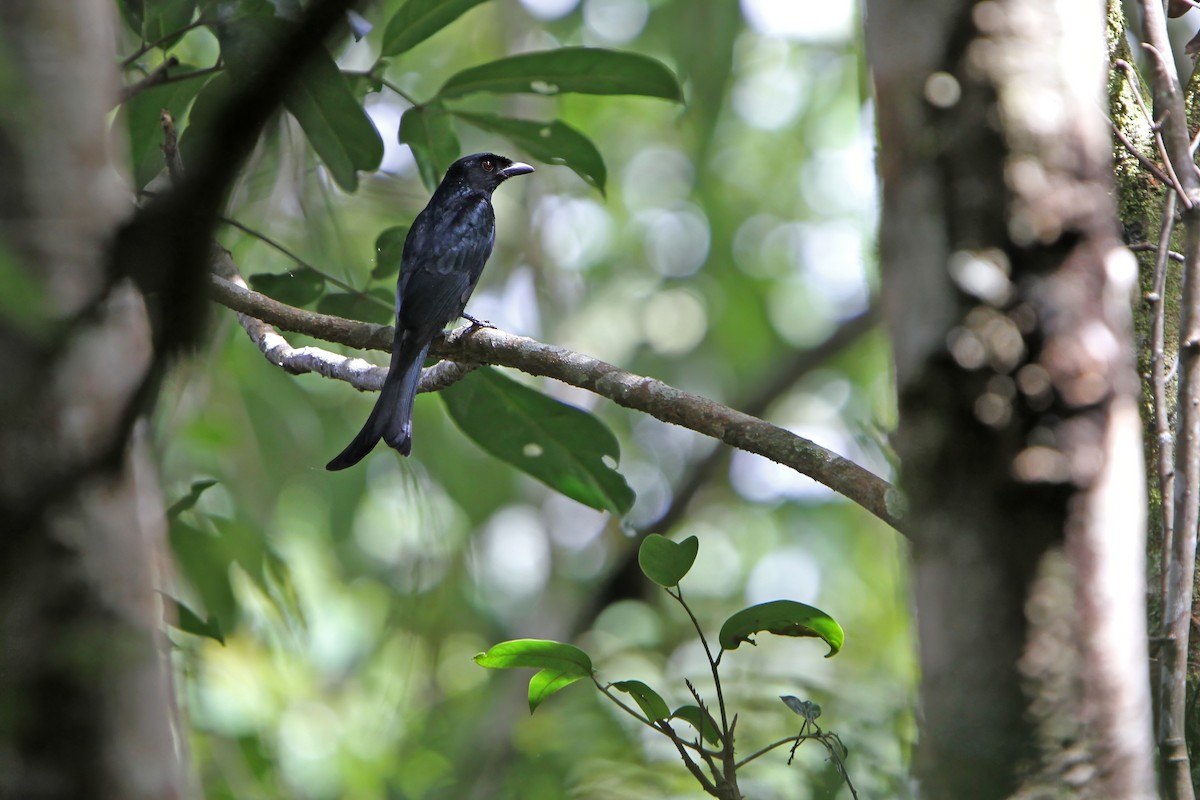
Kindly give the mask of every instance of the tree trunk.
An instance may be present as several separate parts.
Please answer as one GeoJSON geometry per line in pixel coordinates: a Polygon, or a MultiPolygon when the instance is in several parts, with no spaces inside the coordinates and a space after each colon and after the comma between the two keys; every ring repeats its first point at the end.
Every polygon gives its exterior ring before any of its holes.
{"type": "Polygon", "coordinates": [[[968,5],[934,0],[873,0],[867,3],[868,49],[876,91],[884,206],[881,239],[883,294],[895,351],[900,413],[896,442],[908,501],[922,670],[919,775],[927,797],[982,800],[1049,791],[1053,797],[1146,798],[1154,796],[1144,610],[1144,488],[1129,315],[1136,265],[1117,237],[1108,130],[1103,116],[1104,60],[1101,3],[1077,1],[1003,0],[968,5]]]}
{"type": "Polygon", "coordinates": [[[128,282],[112,282],[105,255],[116,228],[131,207],[112,162],[107,117],[118,97],[111,0],[6,0],[0,8],[0,336],[0,562],[0,798],[173,798],[183,794],[177,733],[172,726],[173,701],[155,575],[164,534],[163,506],[153,467],[129,439],[152,360],[151,331],[142,297],[128,282]]]}

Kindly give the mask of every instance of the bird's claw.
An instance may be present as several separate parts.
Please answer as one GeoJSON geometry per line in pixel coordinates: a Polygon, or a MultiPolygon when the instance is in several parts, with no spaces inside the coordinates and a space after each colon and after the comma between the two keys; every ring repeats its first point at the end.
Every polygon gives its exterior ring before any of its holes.
{"type": "Polygon", "coordinates": [[[479,319],[469,314],[463,313],[461,316],[469,322],[472,328],[496,328],[493,324],[488,321],[479,319]]]}

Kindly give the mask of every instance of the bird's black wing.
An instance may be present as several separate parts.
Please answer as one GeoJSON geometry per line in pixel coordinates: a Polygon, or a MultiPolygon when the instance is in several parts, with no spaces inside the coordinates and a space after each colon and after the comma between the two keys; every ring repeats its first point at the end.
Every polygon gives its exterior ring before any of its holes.
{"type": "Polygon", "coordinates": [[[494,213],[486,196],[474,194],[457,196],[440,208],[428,207],[414,223],[413,234],[406,240],[400,277],[397,286],[397,328],[412,331],[418,339],[430,339],[459,317],[482,272],[494,244],[494,213]]]}

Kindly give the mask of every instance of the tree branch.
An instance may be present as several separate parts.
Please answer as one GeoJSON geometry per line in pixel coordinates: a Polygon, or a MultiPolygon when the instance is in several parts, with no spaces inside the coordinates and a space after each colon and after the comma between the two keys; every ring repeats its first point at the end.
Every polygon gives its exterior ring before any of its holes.
{"type": "MultiPolygon", "coordinates": [[[[434,341],[433,355],[471,364],[491,364],[518,369],[531,375],[552,378],[608,398],[618,404],[717,439],[728,445],[765,457],[808,476],[853,501],[907,536],[902,520],[902,499],[895,487],[864,468],[808,440],[755,417],[647,377],[636,375],[585,355],[490,328],[467,326],[434,341]]],[[[294,308],[213,275],[210,286],[212,299],[231,309],[280,328],[359,349],[390,350],[392,327],[354,321],[294,308]]]]}

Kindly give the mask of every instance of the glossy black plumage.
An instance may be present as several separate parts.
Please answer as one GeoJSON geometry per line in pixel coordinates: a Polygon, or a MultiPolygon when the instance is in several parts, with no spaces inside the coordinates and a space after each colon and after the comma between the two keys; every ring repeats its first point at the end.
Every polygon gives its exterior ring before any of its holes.
{"type": "Polygon", "coordinates": [[[396,293],[395,335],[388,374],[377,401],[361,431],[343,451],[326,465],[328,470],[341,470],[358,462],[370,452],[380,439],[406,456],[411,452],[411,418],[418,380],[432,339],[461,315],[491,253],[495,235],[491,193],[507,178],[535,171],[529,166],[492,153],[468,155],[452,164],[425,209],[416,218],[405,240],[396,293]]]}

